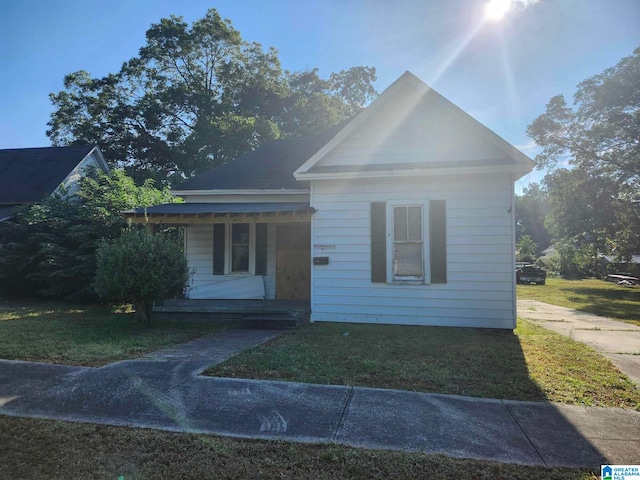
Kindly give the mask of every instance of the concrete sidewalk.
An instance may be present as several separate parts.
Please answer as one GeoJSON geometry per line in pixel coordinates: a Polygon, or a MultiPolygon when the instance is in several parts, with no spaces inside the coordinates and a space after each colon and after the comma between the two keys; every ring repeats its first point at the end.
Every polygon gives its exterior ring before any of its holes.
{"type": "Polygon", "coordinates": [[[213,434],[235,437],[311,442],[331,442],[369,448],[416,450],[459,457],[538,465],[599,467],[602,463],[630,464],[640,459],[640,412],[618,409],[591,408],[545,403],[507,401],[378,389],[205,377],[196,375],[206,366],[226,358],[245,346],[260,343],[274,336],[274,332],[232,331],[153,354],[144,359],[120,362],[95,369],[23,362],[0,361],[0,414],[213,434]]]}
{"type": "Polygon", "coordinates": [[[518,317],[526,319],[544,327],[584,343],[590,346],[608,358],[625,374],[640,387],[640,327],[624,322],[534,300],[518,300],[518,317]]]}

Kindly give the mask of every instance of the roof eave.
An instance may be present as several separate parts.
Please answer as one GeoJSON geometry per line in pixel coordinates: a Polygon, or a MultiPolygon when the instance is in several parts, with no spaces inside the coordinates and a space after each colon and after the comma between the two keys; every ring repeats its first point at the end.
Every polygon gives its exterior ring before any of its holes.
{"type": "Polygon", "coordinates": [[[470,174],[486,174],[501,173],[505,174],[510,173],[518,176],[514,177],[516,180],[533,170],[524,165],[519,164],[505,167],[504,165],[494,166],[471,167],[459,168],[438,168],[430,169],[418,168],[414,169],[365,171],[351,172],[309,173],[300,173],[297,178],[300,180],[312,181],[313,180],[336,180],[358,178],[383,178],[396,177],[419,176],[436,176],[470,174]]]}
{"type": "Polygon", "coordinates": [[[201,195],[259,195],[257,194],[266,195],[302,195],[311,193],[309,189],[213,189],[191,190],[186,190],[172,189],[171,194],[178,196],[201,195]]]}

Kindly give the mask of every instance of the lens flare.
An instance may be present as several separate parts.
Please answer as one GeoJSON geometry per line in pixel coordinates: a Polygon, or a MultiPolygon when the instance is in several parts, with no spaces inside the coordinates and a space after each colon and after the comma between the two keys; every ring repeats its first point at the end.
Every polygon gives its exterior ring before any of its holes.
{"type": "Polygon", "coordinates": [[[512,0],[491,0],[486,4],[484,13],[485,15],[485,19],[489,21],[498,21],[502,19],[507,13],[511,7],[512,0]]]}

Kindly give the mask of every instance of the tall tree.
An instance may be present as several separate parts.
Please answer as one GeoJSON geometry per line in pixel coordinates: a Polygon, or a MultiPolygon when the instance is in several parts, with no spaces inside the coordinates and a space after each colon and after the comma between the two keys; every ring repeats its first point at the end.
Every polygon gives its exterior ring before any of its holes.
{"type": "Polygon", "coordinates": [[[246,42],[228,20],[222,18],[215,9],[210,9],[205,16],[189,25],[180,17],[172,16],[152,25],[146,33],[146,42],[137,56],[124,63],[120,71],[101,78],[92,78],[89,73],[82,71],[66,75],[63,90],[50,95],[54,107],[47,134],[55,145],[75,143],[99,143],[107,158],[136,176],[174,183],[233,158],[274,138],[311,133],[328,127],[354,114],[377,94],[371,84],[376,78],[374,68],[358,67],[332,74],[327,80],[320,78],[316,69],[305,72],[283,72],[276,49],[265,49],[259,44],[246,42]]]}
{"type": "Polygon", "coordinates": [[[549,193],[551,213],[548,224],[558,239],[579,236],[594,244],[598,242],[623,257],[640,251],[640,47],[629,57],[624,58],[615,66],[580,83],[574,96],[573,107],[568,106],[562,95],[554,96],[546,107],[546,112],[537,118],[528,128],[527,133],[543,150],[535,159],[539,166],[551,170],[550,176],[545,180],[549,193]]]}
{"type": "MultiPolygon", "coordinates": [[[[528,234],[539,249],[545,249],[551,245],[551,236],[545,225],[545,220],[549,211],[548,195],[546,189],[541,188],[540,184],[534,183],[525,189],[523,195],[515,197],[516,233],[516,241],[520,240],[524,236],[528,234]]],[[[534,254],[541,253],[537,250],[534,254]]]]}
{"type": "Polygon", "coordinates": [[[538,246],[533,240],[531,236],[527,235],[523,235],[520,239],[516,244],[516,248],[518,255],[518,259],[521,261],[527,261],[531,262],[534,261],[536,254],[538,250],[538,246]]]}

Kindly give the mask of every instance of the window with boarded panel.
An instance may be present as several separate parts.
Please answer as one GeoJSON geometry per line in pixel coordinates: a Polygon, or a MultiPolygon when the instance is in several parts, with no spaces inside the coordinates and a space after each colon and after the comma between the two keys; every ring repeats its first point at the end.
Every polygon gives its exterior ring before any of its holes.
{"type": "Polygon", "coordinates": [[[377,283],[386,283],[387,279],[387,266],[386,243],[386,202],[372,202],[370,215],[371,221],[371,281],[377,283]]]}
{"type": "Polygon", "coordinates": [[[447,259],[446,236],[446,200],[432,200],[430,203],[430,213],[429,217],[430,233],[430,259],[431,283],[437,284],[440,283],[447,283],[447,259]]]}
{"type": "Polygon", "coordinates": [[[225,271],[225,236],[226,238],[225,229],[225,224],[213,224],[213,275],[224,275],[225,271]]]}

